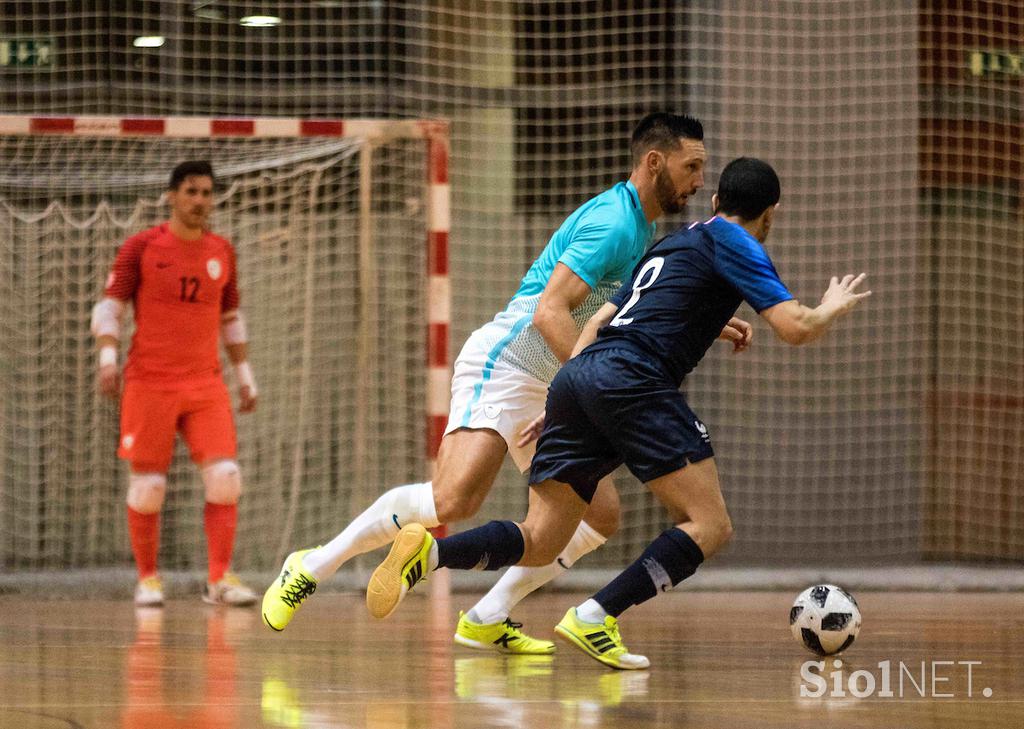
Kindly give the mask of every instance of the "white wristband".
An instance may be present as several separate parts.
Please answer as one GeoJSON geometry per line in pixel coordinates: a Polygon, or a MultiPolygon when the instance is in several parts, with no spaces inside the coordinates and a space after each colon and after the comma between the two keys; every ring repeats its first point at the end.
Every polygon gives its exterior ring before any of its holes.
{"type": "Polygon", "coordinates": [[[113,366],[117,366],[118,354],[117,348],[110,345],[104,345],[99,352],[99,367],[113,366]]]}
{"type": "Polygon", "coordinates": [[[248,386],[250,390],[250,396],[254,396],[258,393],[253,373],[251,367],[247,361],[244,361],[239,363],[235,364],[235,374],[239,387],[248,386]]]}
{"type": "Polygon", "coordinates": [[[236,309],[232,313],[232,318],[226,322],[222,321],[221,328],[222,337],[226,345],[242,344],[246,343],[248,338],[245,320],[241,312],[236,309]]]}

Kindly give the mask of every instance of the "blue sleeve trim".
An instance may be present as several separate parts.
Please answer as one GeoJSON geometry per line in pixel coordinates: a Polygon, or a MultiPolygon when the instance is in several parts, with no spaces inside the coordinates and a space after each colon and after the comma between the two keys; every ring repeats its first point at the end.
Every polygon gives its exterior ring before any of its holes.
{"type": "Polygon", "coordinates": [[[747,233],[729,231],[724,235],[716,236],[715,268],[757,312],[761,311],[784,301],[795,298],[781,280],[767,253],[761,245],[747,233]]]}

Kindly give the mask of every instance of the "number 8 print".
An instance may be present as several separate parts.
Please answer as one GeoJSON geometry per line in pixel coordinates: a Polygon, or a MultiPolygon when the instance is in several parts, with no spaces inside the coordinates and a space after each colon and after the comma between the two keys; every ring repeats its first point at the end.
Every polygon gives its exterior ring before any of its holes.
{"type": "Polygon", "coordinates": [[[621,326],[630,324],[634,318],[624,318],[624,314],[638,302],[643,291],[652,285],[660,274],[664,263],[664,257],[656,257],[649,260],[638,273],[635,278],[631,297],[619,311],[614,319],[610,322],[610,326],[621,326]],[[647,273],[651,273],[645,281],[644,277],[647,273]]]}

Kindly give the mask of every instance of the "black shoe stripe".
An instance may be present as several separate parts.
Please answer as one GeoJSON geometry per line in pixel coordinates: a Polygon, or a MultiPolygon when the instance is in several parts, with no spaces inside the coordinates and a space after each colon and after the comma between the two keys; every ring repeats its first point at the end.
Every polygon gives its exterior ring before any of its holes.
{"type": "Polygon", "coordinates": [[[607,633],[604,630],[584,635],[587,639],[592,641],[597,639],[601,637],[607,637],[607,633]]]}
{"type": "Polygon", "coordinates": [[[597,660],[608,665],[612,665],[601,659],[602,653],[594,649],[592,645],[587,641],[583,640],[577,635],[566,629],[564,633],[556,630],[556,633],[581,649],[588,655],[597,660]]]}
{"type": "Polygon", "coordinates": [[[406,581],[410,589],[422,578],[422,566],[417,561],[406,575],[406,581]]]}

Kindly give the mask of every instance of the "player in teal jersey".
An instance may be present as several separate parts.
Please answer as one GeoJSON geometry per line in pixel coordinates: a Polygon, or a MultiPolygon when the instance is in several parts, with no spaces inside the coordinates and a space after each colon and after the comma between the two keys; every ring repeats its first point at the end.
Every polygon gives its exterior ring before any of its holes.
{"type": "MultiPolygon", "coordinates": [[[[548,384],[570,353],[584,324],[619,287],[652,243],[657,217],[682,211],[689,197],[702,187],[706,155],[700,122],[689,117],[657,112],[642,119],[630,138],[633,168],[629,178],[583,204],[564,221],[528,272],[507,307],[470,336],[456,360],[449,419],[432,482],[400,486],[385,493],[326,546],[290,554],[278,579],[267,591],[263,603],[263,621],[274,630],[284,630],[297,608],[319,584],[353,556],[390,544],[402,525],[414,522],[430,527],[473,517],[489,492],[507,452],[523,472],[529,467],[534,447],[531,436],[541,423],[548,384]]],[[[514,604],[604,542],[618,528],[619,496],[608,478],[601,485],[571,542],[555,561],[546,567],[510,570],[481,602],[462,617],[454,640],[469,647],[516,653],[551,653],[554,643],[529,638],[508,617],[514,604]]],[[[748,340],[750,329],[741,322],[727,332],[737,342],[748,340]]]]}

